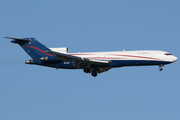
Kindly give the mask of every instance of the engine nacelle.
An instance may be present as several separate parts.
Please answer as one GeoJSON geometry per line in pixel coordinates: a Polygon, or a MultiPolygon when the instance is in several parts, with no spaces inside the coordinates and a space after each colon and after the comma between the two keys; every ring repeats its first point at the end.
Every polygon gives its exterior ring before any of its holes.
{"type": "Polygon", "coordinates": [[[67,53],[68,52],[68,48],[66,47],[61,47],[59,48],[48,48],[51,50],[57,52],[63,53],[67,53]]]}
{"type": "Polygon", "coordinates": [[[48,59],[48,57],[41,57],[40,60],[43,61],[47,61],[48,59]]]}
{"type": "Polygon", "coordinates": [[[59,60],[51,56],[50,57],[48,56],[46,57],[41,57],[40,60],[43,61],[57,61],[59,60]]]}
{"type": "Polygon", "coordinates": [[[26,63],[24,64],[33,64],[33,60],[28,60],[24,62],[26,63]]]}

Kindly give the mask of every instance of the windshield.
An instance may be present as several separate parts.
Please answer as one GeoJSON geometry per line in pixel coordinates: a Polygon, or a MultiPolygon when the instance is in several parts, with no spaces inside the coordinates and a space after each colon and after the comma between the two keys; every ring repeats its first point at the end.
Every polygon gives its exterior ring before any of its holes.
{"type": "Polygon", "coordinates": [[[173,54],[167,53],[164,54],[167,55],[171,55],[173,54]]]}

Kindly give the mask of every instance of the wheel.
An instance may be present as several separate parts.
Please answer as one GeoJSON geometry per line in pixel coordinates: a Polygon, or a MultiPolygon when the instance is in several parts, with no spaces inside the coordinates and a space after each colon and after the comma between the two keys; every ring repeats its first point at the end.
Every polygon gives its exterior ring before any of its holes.
{"type": "Polygon", "coordinates": [[[96,77],[97,76],[97,72],[93,72],[90,74],[94,77],[96,77]]]}
{"type": "Polygon", "coordinates": [[[91,71],[87,68],[83,68],[85,69],[83,70],[85,73],[89,73],[91,71]]]}
{"type": "Polygon", "coordinates": [[[160,67],[158,68],[159,70],[160,71],[164,70],[160,67]]]}

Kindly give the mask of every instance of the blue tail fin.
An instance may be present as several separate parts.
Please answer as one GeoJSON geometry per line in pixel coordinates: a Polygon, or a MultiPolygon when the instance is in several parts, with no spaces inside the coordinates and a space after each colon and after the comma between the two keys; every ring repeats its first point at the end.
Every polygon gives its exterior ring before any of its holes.
{"type": "Polygon", "coordinates": [[[6,37],[6,38],[10,39],[14,39],[10,42],[15,43],[16,43],[20,45],[29,55],[32,59],[37,59],[43,57],[49,56],[53,56],[54,55],[45,52],[45,51],[49,51],[50,49],[40,43],[34,38],[25,38],[21,39],[17,38],[6,37]]]}

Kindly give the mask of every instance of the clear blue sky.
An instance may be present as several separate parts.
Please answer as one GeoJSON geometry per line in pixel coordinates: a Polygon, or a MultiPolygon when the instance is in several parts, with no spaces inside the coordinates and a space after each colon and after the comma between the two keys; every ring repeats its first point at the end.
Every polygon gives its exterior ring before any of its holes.
{"type": "Polygon", "coordinates": [[[114,69],[99,75],[95,78],[88,74],[84,74],[82,70],[64,70],[24,64],[25,60],[32,59],[17,45],[9,42],[11,41],[2,37],[15,37],[19,38],[30,37],[34,37],[39,41],[48,47],[68,47],[70,52],[112,51],[131,50],[160,50],[167,51],[180,58],[180,1],[176,0],[138,0],[134,1],[128,0],[125,1],[115,0],[39,0],[0,0],[0,49],[1,53],[0,62],[0,120],[180,120],[180,78],[179,73],[180,69],[180,65],[179,61],[169,65],[165,66],[162,72],[158,72],[158,66],[140,67],[126,67],[114,69]]]}

